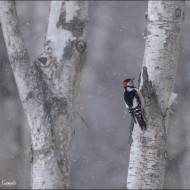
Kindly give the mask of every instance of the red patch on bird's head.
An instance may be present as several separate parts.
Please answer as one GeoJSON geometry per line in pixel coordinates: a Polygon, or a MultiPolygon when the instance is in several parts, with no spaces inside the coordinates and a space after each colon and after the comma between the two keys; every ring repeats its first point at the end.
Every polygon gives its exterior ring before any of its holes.
{"type": "Polygon", "coordinates": [[[125,82],[123,82],[123,87],[127,87],[128,82],[123,81],[125,82]]]}

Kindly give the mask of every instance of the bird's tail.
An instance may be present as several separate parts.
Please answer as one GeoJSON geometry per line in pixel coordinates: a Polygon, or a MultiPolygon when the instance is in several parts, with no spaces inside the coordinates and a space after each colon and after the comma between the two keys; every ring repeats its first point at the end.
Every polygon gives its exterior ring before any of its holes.
{"type": "Polygon", "coordinates": [[[146,128],[146,123],[144,118],[142,114],[143,113],[139,113],[139,114],[135,116],[138,123],[141,129],[141,130],[145,131],[147,127],[146,128]]]}

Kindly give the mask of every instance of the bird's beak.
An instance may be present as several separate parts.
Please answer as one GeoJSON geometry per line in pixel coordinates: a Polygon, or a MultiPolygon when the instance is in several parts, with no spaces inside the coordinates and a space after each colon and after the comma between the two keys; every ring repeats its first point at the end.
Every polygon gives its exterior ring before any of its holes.
{"type": "Polygon", "coordinates": [[[131,78],[132,83],[134,81],[135,77],[132,79],[131,78]]]}

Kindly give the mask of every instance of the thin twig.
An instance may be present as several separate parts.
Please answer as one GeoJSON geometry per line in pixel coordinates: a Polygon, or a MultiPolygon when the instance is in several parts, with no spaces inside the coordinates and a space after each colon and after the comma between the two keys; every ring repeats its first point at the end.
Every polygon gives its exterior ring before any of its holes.
{"type": "Polygon", "coordinates": [[[90,128],[88,124],[82,116],[76,111],[76,113],[84,124],[85,124],[87,128],[90,128]]]}

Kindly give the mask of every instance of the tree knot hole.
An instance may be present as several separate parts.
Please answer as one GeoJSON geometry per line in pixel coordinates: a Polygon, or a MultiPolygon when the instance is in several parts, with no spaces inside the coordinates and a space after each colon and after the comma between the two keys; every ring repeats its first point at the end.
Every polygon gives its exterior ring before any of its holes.
{"type": "Polygon", "coordinates": [[[83,54],[86,49],[86,42],[82,40],[80,40],[76,42],[76,48],[79,52],[80,53],[82,54],[82,52],[83,54]]]}
{"type": "Polygon", "coordinates": [[[174,14],[174,18],[176,19],[180,17],[181,15],[181,9],[180,8],[176,8],[174,14]]]}

